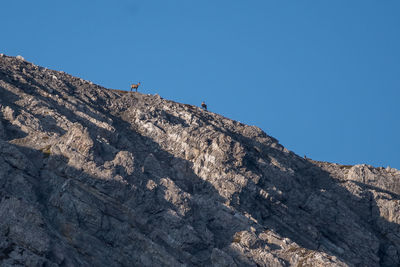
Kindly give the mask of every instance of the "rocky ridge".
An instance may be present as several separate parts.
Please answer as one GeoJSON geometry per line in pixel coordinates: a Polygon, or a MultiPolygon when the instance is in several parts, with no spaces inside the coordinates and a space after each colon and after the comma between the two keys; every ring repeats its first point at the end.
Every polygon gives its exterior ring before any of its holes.
{"type": "Polygon", "coordinates": [[[199,108],[166,100],[157,95],[148,95],[107,89],[68,74],[40,67],[19,58],[0,55],[0,266],[400,266],[400,171],[390,168],[376,168],[366,165],[347,166],[301,158],[285,148],[257,127],[245,125],[199,108]]]}

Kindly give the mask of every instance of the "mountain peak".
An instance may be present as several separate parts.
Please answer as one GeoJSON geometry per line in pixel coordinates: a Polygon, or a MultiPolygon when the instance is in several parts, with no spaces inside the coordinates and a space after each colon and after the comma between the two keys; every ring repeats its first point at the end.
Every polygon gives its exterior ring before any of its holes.
{"type": "Polygon", "coordinates": [[[336,266],[396,266],[400,261],[400,171],[389,168],[376,168],[366,165],[347,166],[303,158],[288,150],[257,127],[246,125],[194,106],[166,100],[159,96],[108,89],[68,74],[39,67],[22,59],[0,55],[0,64],[0,225],[0,259],[5,266],[21,265],[82,266],[336,266]]]}

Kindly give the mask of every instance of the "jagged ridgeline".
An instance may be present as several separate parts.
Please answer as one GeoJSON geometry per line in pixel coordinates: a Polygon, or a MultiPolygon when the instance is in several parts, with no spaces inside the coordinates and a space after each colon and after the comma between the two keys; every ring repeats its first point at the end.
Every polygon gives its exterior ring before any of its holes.
{"type": "Polygon", "coordinates": [[[400,266],[400,171],[389,168],[376,168],[366,165],[346,166],[302,158],[289,151],[257,127],[245,125],[197,107],[166,100],[158,96],[107,89],[76,77],[37,66],[22,59],[0,55],[0,266],[400,266]]]}

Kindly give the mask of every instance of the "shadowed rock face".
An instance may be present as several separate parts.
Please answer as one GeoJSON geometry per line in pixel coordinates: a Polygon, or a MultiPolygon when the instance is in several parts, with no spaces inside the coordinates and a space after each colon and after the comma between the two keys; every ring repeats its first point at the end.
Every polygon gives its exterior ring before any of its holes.
{"type": "Polygon", "coordinates": [[[346,166],[303,159],[286,149],[257,127],[245,125],[193,106],[165,100],[158,96],[109,90],[64,73],[46,69],[13,57],[0,56],[0,266],[303,266],[400,266],[400,171],[389,168],[376,168],[366,165],[346,166]]]}

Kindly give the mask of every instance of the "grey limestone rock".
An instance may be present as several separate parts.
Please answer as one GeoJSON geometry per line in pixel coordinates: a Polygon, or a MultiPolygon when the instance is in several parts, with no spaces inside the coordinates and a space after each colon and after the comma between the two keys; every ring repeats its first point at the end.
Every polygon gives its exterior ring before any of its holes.
{"type": "Polygon", "coordinates": [[[400,171],[390,168],[376,168],[366,165],[347,166],[301,158],[257,127],[246,125],[194,106],[166,100],[158,96],[108,89],[65,73],[42,68],[23,60],[3,55],[0,62],[0,266],[400,266],[400,171]]]}

